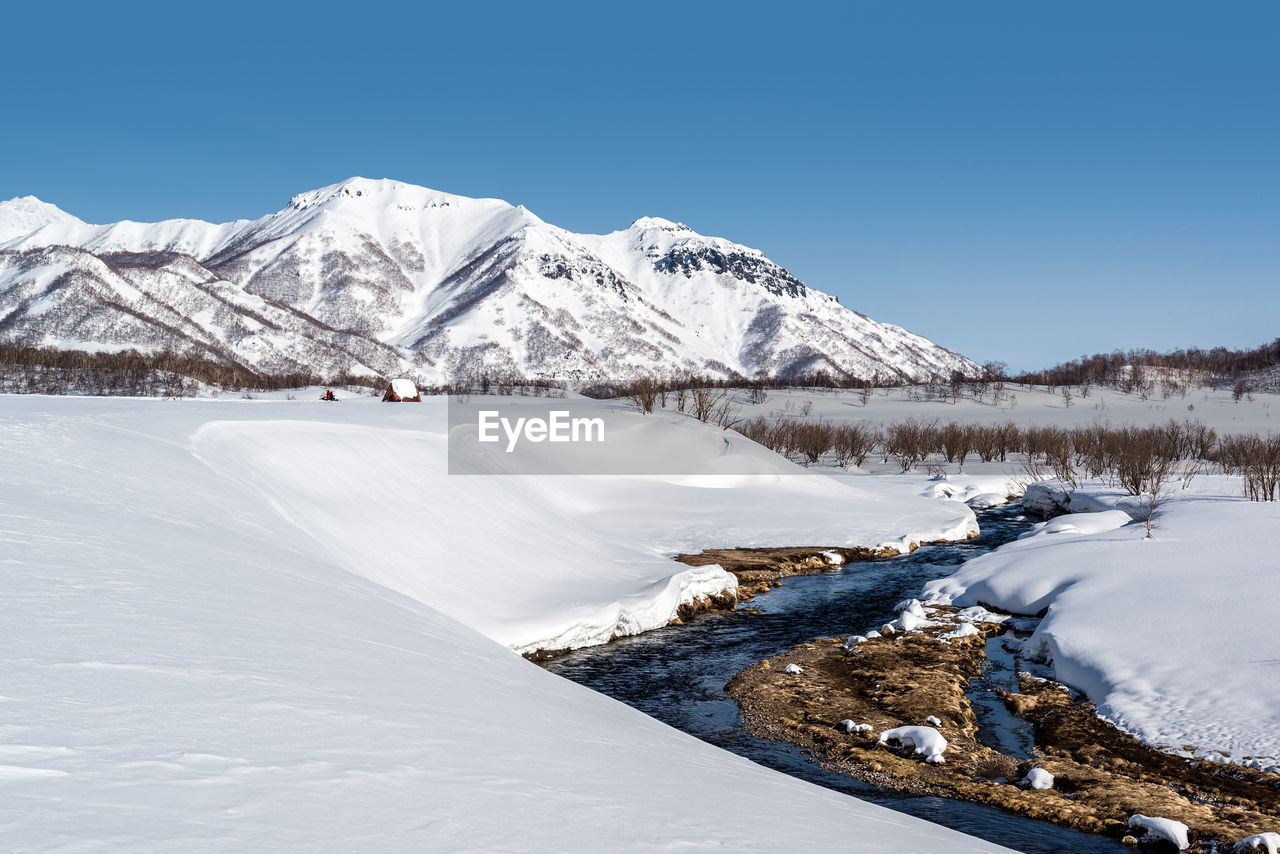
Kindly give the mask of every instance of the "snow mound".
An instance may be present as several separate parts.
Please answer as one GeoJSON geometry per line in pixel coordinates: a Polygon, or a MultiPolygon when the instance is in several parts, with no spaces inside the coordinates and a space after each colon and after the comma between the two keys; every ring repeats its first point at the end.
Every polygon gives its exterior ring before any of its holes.
{"type": "Polygon", "coordinates": [[[898,618],[882,627],[881,631],[885,633],[896,631],[911,632],[932,624],[921,602],[915,598],[899,603],[898,609],[900,613],[898,618]]]}
{"type": "Polygon", "coordinates": [[[1026,776],[1024,781],[1030,789],[1037,790],[1048,790],[1053,788],[1054,782],[1054,776],[1049,772],[1042,768],[1037,767],[1031,769],[1026,776]]]}
{"type": "Polygon", "coordinates": [[[1232,851],[1241,854],[1248,852],[1262,851],[1266,854],[1280,854],[1280,833],[1269,832],[1252,835],[1238,842],[1233,846],[1232,851]]]}
{"type": "Polygon", "coordinates": [[[801,674],[804,672],[803,668],[796,664],[792,663],[787,665],[784,673],[796,675],[801,674]]]}
{"type": "Polygon", "coordinates": [[[879,744],[886,745],[895,741],[903,746],[913,748],[914,755],[924,755],[928,763],[939,764],[944,762],[943,755],[949,743],[936,728],[928,726],[904,726],[880,732],[879,744]]]}
{"type": "Polygon", "coordinates": [[[958,501],[964,503],[974,509],[984,509],[1005,504],[1008,495],[1017,494],[1021,488],[1010,476],[1002,474],[993,474],[976,475],[958,474],[949,476],[944,481],[932,483],[922,494],[928,497],[958,501]]]}
{"type": "Polygon", "coordinates": [[[924,723],[935,727],[939,727],[943,724],[936,716],[930,715],[925,718],[924,723]]]}
{"type": "Polygon", "coordinates": [[[822,551],[822,556],[829,565],[842,565],[844,562],[844,558],[841,553],[834,551],[822,551]]]}
{"type": "Polygon", "coordinates": [[[957,621],[961,622],[984,623],[1004,623],[1010,619],[1007,615],[996,614],[981,606],[969,606],[958,611],[956,617],[957,621]]]}
{"type": "Polygon", "coordinates": [[[1099,512],[1088,512],[1067,514],[1036,525],[1030,530],[1020,535],[1020,540],[1042,535],[1057,534],[1090,534],[1103,533],[1117,529],[1131,523],[1134,519],[1123,510],[1106,510],[1099,512]]]}
{"type": "Polygon", "coordinates": [[[920,600],[912,598],[900,601],[894,608],[895,612],[900,613],[909,613],[922,618],[926,616],[923,604],[920,600]]]}
{"type": "Polygon", "coordinates": [[[973,622],[961,622],[956,628],[939,636],[939,641],[945,641],[975,636],[981,633],[973,622]]]}
{"type": "Polygon", "coordinates": [[[1043,515],[1052,515],[1067,511],[1070,501],[1069,493],[1058,481],[1030,483],[1026,488],[1021,500],[1023,507],[1030,512],[1043,515]]]}
{"type": "Polygon", "coordinates": [[[873,731],[873,727],[869,724],[856,724],[852,719],[844,719],[837,723],[838,728],[847,733],[861,733],[873,731]]]}
{"type": "Polygon", "coordinates": [[[1155,817],[1148,817],[1141,814],[1135,814],[1129,818],[1128,825],[1131,829],[1140,828],[1145,831],[1145,839],[1152,841],[1164,841],[1172,843],[1180,850],[1184,850],[1189,847],[1188,835],[1188,827],[1183,823],[1170,819],[1155,817]]]}

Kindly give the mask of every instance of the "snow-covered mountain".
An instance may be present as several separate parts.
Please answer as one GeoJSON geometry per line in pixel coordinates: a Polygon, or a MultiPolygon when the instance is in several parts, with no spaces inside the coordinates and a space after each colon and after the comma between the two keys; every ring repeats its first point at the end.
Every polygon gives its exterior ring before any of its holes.
{"type": "Polygon", "coordinates": [[[856,377],[917,378],[977,372],[976,364],[898,327],[877,323],[800,281],[760,252],[660,218],[642,217],[626,229],[603,235],[572,234],[501,200],[467,198],[389,180],[353,179],[291,198],[287,208],[259,219],[216,224],[195,220],[91,225],[31,196],[0,203],[0,340],[92,350],[169,350],[197,353],[267,371],[414,373],[427,382],[445,381],[482,370],[508,371],[532,377],[588,380],[685,371],[721,375],[788,375],[823,369],[856,377]]]}

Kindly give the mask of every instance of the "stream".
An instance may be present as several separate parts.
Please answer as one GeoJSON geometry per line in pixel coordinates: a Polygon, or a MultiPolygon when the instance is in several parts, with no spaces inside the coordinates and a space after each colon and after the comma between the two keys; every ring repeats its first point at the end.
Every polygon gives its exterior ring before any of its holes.
{"type": "MultiPolygon", "coordinates": [[[[1031,854],[1075,854],[1134,850],[1116,841],[1008,814],[990,807],[956,800],[888,792],[867,783],[823,770],[804,750],[788,744],[755,737],[742,728],[736,703],[725,695],[724,684],[745,668],[815,637],[844,636],[876,628],[894,617],[894,604],[918,595],[925,581],[952,574],[961,563],[1015,539],[1033,523],[1022,517],[1019,505],[1008,505],[979,514],[981,537],[961,542],[924,546],[908,555],[862,562],[815,575],[789,577],[769,593],[757,596],[750,604],[759,614],[704,615],[689,622],[566,654],[543,665],[548,670],[610,696],[705,741],[782,772],[1031,854]]],[[[1031,738],[1023,723],[1006,712],[1000,702],[992,702],[994,685],[979,680],[970,693],[981,726],[1009,752],[1027,752],[1031,738]]],[[[998,638],[989,643],[992,684],[1007,679],[1013,658],[997,654],[998,638]]]]}

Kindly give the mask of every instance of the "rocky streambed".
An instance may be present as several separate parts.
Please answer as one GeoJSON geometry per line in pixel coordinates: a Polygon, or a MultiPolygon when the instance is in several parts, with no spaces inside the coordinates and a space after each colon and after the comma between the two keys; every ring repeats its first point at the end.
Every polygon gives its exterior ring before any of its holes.
{"type": "Polygon", "coordinates": [[[761,572],[781,571],[781,576],[761,578],[756,584],[771,591],[752,600],[749,614],[741,610],[706,614],[677,625],[564,654],[542,664],[545,668],[614,697],[699,738],[783,772],[1021,850],[1038,854],[1081,854],[1127,850],[1118,841],[1014,815],[997,808],[904,786],[886,785],[831,771],[826,760],[805,747],[755,732],[725,688],[738,673],[816,637],[844,636],[881,624],[895,617],[894,607],[902,598],[915,595],[926,581],[953,573],[959,564],[1012,539],[1031,525],[1015,506],[983,513],[980,537],[957,542],[925,545],[906,555],[846,562],[843,566],[819,565],[816,549],[783,550],[787,555],[747,557],[782,558],[781,564],[760,567],[761,572]]]}
{"type": "Polygon", "coordinates": [[[1014,670],[1003,686],[988,683],[989,647],[1004,645],[1005,622],[981,609],[921,608],[917,602],[904,615],[913,631],[882,630],[867,639],[816,638],[751,666],[729,682],[727,694],[739,702],[744,726],[758,736],[786,741],[809,750],[835,772],[871,782],[881,788],[958,798],[1118,840],[1130,835],[1129,816],[1141,813],[1186,823],[1191,841],[1229,846],[1250,835],[1280,828],[1280,776],[1206,761],[1191,761],[1152,749],[1099,718],[1091,703],[1036,672],[1036,666],[1017,655],[1018,638],[1010,637],[1014,670]],[[946,738],[946,750],[931,759],[879,735],[901,727],[918,727],[946,738]],[[1007,712],[974,702],[974,693],[995,694],[1007,712]],[[1045,789],[1031,785],[1032,775],[1045,789]]]}
{"type": "Polygon", "coordinates": [[[769,590],[746,609],[713,611],[670,627],[559,656],[544,666],[708,741],[779,770],[1027,852],[1083,852],[1133,850],[1122,844],[1127,816],[1138,812],[1183,820],[1197,839],[1234,839],[1280,826],[1280,778],[1244,769],[1186,760],[1150,749],[1099,719],[1088,702],[1050,681],[1020,656],[1019,633],[1009,622],[986,622],[947,608],[931,612],[918,631],[886,633],[846,647],[847,639],[898,618],[899,601],[916,595],[926,581],[953,573],[959,564],[1015,538],[1031,525],[1014,505],[982,513],[980,537],[962,542],[925,545],[905,556],[841,555],[838,562],[818,548],[730,551],[686,558],[689,563],[714,559],[740,576],[746,597],[769,590]],[[949,741],[942,763],[932,764],[894,742],[881,744],[878,734],[899,726],[929,725],[949,741]],[[1035,789],[1024,781],[1033,768],[1053,776],[1053,789],[1035,789]]]}

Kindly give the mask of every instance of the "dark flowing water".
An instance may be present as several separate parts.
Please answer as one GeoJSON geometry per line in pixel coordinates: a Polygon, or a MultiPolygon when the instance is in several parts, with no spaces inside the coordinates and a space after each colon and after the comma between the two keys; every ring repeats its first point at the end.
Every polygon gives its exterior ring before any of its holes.
{"type": "MultiPolygon", "coordinates": [[[[897,601],[918,595],[925,581],[951,574],[961,563],[1013,539],[1030,526],[1014,505],[981,514],[982,537],[964,542],[922,547],[910,555],[851,564],[848,568],[815,575],[792,577],[750,604],[762,613],[704,616],[687,623],[571,653],[546,663],[546,669],[613,697],[705,741],[782,772],[1032,854],[1133,851],[1118,842],[1010,815],[989,807],[954,800],[886,792],[866,783],[825,771],[802,749],[749,735],[740,722],[736,703],[725,695],[724,684],[747,667],[812,638],[864,633],[892,619],[897,601]]],[[[981,702],[992,687],[978,685],[973,694],[980,721],[1003,746],[1029,748],[1024,729],[996,703],[981,702]]],[[[993,680],[1008,678],[999,669],[1011,666],[1011,658],[996,657],[991,664],[993,680]]]]}

